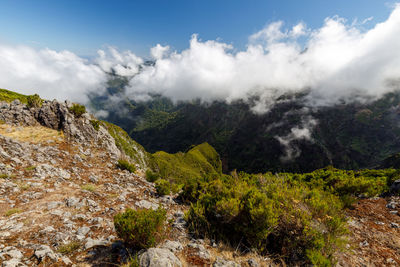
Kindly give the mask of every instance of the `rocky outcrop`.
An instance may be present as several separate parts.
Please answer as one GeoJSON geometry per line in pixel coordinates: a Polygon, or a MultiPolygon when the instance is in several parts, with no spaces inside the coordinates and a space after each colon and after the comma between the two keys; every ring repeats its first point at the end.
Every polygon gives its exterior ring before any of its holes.
{"type": "Polygon", "coordinates": [[[121,156],[121,151],[116,147],[114,138],[110,135],[106,129],[100,125],[97,131],[90,122],[96,119],[88,113],[85,113],[78,117],[73,114],[70,110],[72,103],[68,101],[62,102],[62,103],[55,100],[51,101],[44,101],[41,107],[34,107],[30,108],[18,100],[14,100],[12,103],[2,102],[0,104],[0,120],[10,125],[29,126],[41,125],[56,130],[63,131],[68,141],[78,142],[84,146],[94,146],[104,149],[112,155],[112,158],[117,159],[121,156]]]}

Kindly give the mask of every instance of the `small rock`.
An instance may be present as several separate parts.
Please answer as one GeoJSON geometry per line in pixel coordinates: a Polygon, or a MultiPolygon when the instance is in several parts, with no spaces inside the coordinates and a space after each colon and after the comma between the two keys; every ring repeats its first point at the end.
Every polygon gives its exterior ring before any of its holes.
{"type": "Polygon", "coordinates": [[[180,261],[170,250],[163,248],[149,248],[148,250],[143,253],[139,256],[139,262],[141,267],[181,267],[182,265],[180,261]]]}
{"type": "Polygon", "coordinates": [[[181,243],[177,241],[174,241],[168,240],[160,247],[163,248],[168,249],[172,252],[177,252],[183,250],[183,247],[181,243]]]}
{"type": "Polygon", "coordinates": [[[85,248],[86,250],[97,246],[106,246],[110,244],[110,242],[106,240],[100,239],[94,239],[96,240],[89,238],[86,239],[85,248]]]}
{"type": "Polygon", "coordinates": [[[90,175],[89,177],[89,181],[92,183],[97,183],[98,181],[98,177],[93,175],[90,175]]]}
{"type": "Polygon", "coordinates": [[[391,227],[394,228],[399,228],[400,227],[399,224],[392,222],[391,223],[391,227]]]}
{"type": "Polygon", "coordinates": [[[361,247],[365,247],[369,246],[369,244],[366,240],[364,241],[359,243],[360,248],[361,247]]]}
{"type": "Polygon", "coordinates": [[[47,209],[50,210],[54,209],[63,204],[61,203],[63,202],[53,201],[51,203],[50,201],[47,205],[47,209]]]}
{"type": "Polygon", "coordinates": [[[143,200],[136,202],[135,205],[140,208],[146,209],[150,209],[157,210],[159,206],[159,205],[146,200],[143,200]]]}
{"type": "Polygon", "coordinates": [[[192,248],[197,249],[197,254],[201,259],[208,260],[211,258],[211,255],[209,251],[201,244],[196,243],[192,241],[187,246],[192,248]]]}
{"type": "Polygon", "coordinates": [[[77,231],[78,236],[79,235],[86,236],[86,234],[90,232],[90,228],[86,226],[82,226],[84,227],[80,227],[77,231]]]}
{"type": "Polygon", "coordinates": [[[229,261],[221,258],[219,257],[216,258],[218,259],[214,262],[213,267],[241,267],[241,265],[233,261],[229,261]]]}
{"type": "Polygon", "coordinates": [[[391,202],[387,204],[386,207],[390,209],[396,209],[396,203],[395,202],[391,202]]]}
{"type": "Polygon", "coordinates": [[[65,256],[61,258],[62,261],[65,265],[69,266],[73,264],[71,260],[67,257],[65,257],[65,256]]]}
{"type": "Polygon", "coordinates": [[[49,246],[45,245],[39,245],[37,249],[35,250],[34,254],[39,261],[40,262],[44,260],[45,258],[49,258],[50,260],[55,261],[57,260],[57,256],[56,255],[49,246]]]}
{"type": "Polygon", "coordinates": [[[25,267],[26,265],[22,263],[21,263],[19,259],[11,259],[7,261],[3,261],[2,266],[3,267],[25,267]]]}
{"type": "Polygon", "coordinates": [[[247,261],[249,266],[252,267],[259,267],[260,266],[259,263],[254,259],[252,258],[247,261]]]}

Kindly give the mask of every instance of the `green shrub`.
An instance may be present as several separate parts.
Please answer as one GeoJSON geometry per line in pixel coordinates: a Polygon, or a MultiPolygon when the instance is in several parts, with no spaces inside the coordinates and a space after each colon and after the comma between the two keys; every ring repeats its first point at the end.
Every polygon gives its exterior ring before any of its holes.
{"type": "Polygon", "coordinates": [[[119,159],[121,160],[118,160],[117,167],[123,170],[127,170],[132,173],[133,173],[137,170],[136,169],[135,165],[134,165],[130,163],[129,162],[129,161],[123,159],[119,159]]]}
{"type": "Polygon", "coordinates": [[[90,120],[90,122],[95,130],[98,131],[100,128],[100,121],[98,120],[90,120]]]}
{"type": "Polygon", "coordinates": [[[206,235],[211,238],[222,240],[236,246],[241,245],[248,248],[255,248],[261,253],[279,254],[285,258],[287,262],[293,262],[299,259],[308,259],[309,263],[334,262],[333,255],[343,244],[343,237],[346,233],[345,219],[342,213],[342,205],[338,197],[330,193],[317,188],[311,188],[295,181],[287,181],[279,176],[270,174],[260,175],[250,175],[241,173],[235,177],[229,176],[223,176],[198,182],[192,181],[190,186],[184,186],[184,192],[192,198],[192,203],[189,211],[186,216],[190,231],[201,236],[206,235]]]}
{"type": "Polygon", "coordinates": [[[35,95],[31,95],[27,96],[27,106],[30,108],[38,108],[42,106],[43,101],[38,94],[33,94],[35,95]]]}
{"type": "Polygon", "coordinates": [[[150,171],[152,170],[147,170],[145,174],[146,174],[146,180],[150,182],[154,182],[160,178],[160,175],[157,173],[150,171]]]}
{"type": "Polygon", "coordinates": [[[158,210],[144,209],[136,211],[128,208],[124,213],[121,213],[114,216],[114,225],[118,236],[123,239],[126,244],[134,249],[138,250],[155,246],[156,245],[165,238],[166,232],[166,210],[159,208],[158,210]]]}
{"type": "Polygon", "coordinates": [[[155,182],[155,187],[156,189],[158,194],[162,196],[165,195],[169,195],[170,193],[171,186],[169,181],[162,179],[160,179],[155,182]]]}
{"type": "Polygon", "coordinates": [[[80,104],[74,103],[69,109],[70,112],[74,114],[75,117],[79,117],[83,115],[85,112],[86,114],[86,108],[85,106],[80,104]]]}

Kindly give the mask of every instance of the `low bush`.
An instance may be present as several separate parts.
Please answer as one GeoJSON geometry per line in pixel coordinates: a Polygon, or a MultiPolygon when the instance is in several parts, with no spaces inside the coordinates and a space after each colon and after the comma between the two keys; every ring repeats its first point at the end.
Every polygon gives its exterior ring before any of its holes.
{"type": "Polygon", "coordinates": [[[158,210],[144,209],[136,211],[128,208],[124,213],[121,213],[114,216],[114,225],[118,236],[123,239],[126,244],[132,248],[139,250],[155,246],[165,238],[167,229],[166,220],[166,210],[159,208],[158,210]]]}
{"type": "Polygon", "coordinates": [[[201,181],[196,185],[194,180],[190,186],[184,186],[184,193],[192,198],[191,208],[186,216],[190,230],[200,236],[206,235],[211,238],[226,241],[235,247],[239,245],[257,249],[261,254],[266,252],[283,256],[287,262],[294,262],[304,258],[305,263],[312,263],[316,265],[324,263],[334,263],[333,254],[342,247],[343,237],[346,232],[345,219],[342,213],[342,204],[338,197],[330,193],[317,188],[311,188],[294,181],[287,181],[281,177],[269,174],[261,175],[250,175],[241,173],[235,177],[229,176],[223,176],[219,178],[201,181]]]}
{"type": "Polygon", "coordinates": [[[130,163],[129,162],[129,161],[123,159],[119,159],[121,160],[118,160],[117,167],[123,170],[127,170],[132,173],[133,173],[137,170],[136,169],[135,165],[134,165],[130,163]]]}
{"type": "Polygon", "coordinates": [[[79,117],[83,115],[85,112],[86,114],[86,108],[85,106],[80,104],[74,103],[69,109],[70,112],[74,114],[75,117],[79,117]]]}
{"type": "Polygon", "coordinates": [[[155,187],[157,191],[157,193],[161,196],[165,195],[169,195],[171,190],[171,186],[169,181],[162,179],[160,179],[155,182],[155,187]]]}
{"type": "Polygon", "coordinates": [[[27,106],[30,108],[38,108],[42,106],[43,101],[38,94],[33,94],[35,95],[31,95],[27,96],[27,106]]]}
{"type": "Polygon", "coordinates": [[[157,173],[150,171],[152,170],[147,170],[145,174],[146,174],[146,180],[150,182],[154,182],[160,178],[160,175],[157,173]]]}

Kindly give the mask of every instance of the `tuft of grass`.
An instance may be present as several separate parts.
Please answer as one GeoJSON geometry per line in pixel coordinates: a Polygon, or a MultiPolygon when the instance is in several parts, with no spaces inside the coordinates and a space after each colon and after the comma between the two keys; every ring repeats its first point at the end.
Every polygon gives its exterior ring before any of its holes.
{"type": "Polygon", "coordinates": [[[21,213],[22,211],[21,209],[17,208],[11,208],[13,209],[8,209],[10,210],[6,211],[5,216],[9,217],[10,216],[14,214],[21,213]]]}
{"type": "Polygon", "coordinates": [[[68,254],[70,254],[76,251],[81,247],[81,243],[77,241],[72,241],[72,242],[62,245],[57,249],[57,252],[65,255],[68,254]]]}
{"type": "Polygon", "coordinates": [[[17,184],[19,188],[20,189],[24,191],[30,188],[30,185],[29,184],[20,182],[20,183],[17,184]]]}
{"type": "Polygon", "coordinates": [[[34,166],[30,166],[24,169],[27,171],[32,171],[36,169],[36,166],[32,165],[34,166]]]}
{"type": "Polygon", "coordinates": [[[0,179],[5,179],[9,178],[9,175],[4,173],[1,173],[0,175],[0,179]]]}
{"type": "Polygon", "coordinates": [[[91,192],[95,192],[97,188],[96,187],[94,184],[84,184],[86,185],[82,185],[81,188],[83,190],[85,190],[91,192]]]}
{"type": "Polygon", "coordinates": [[[122,170],[127,170],[132,173],[133,173],[137,170],[136,169],[135,165],[134,165],[130,163],[127,160],[121,159],[119,161],[118,159],[117,167],[121,169],[122,170]]]}

